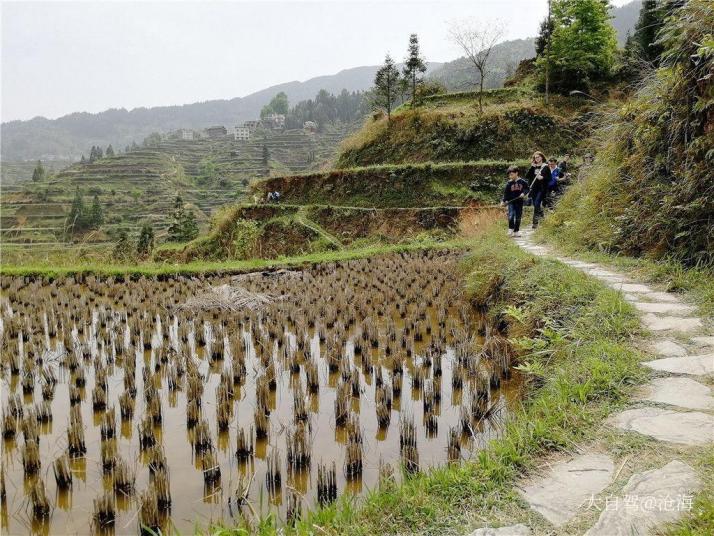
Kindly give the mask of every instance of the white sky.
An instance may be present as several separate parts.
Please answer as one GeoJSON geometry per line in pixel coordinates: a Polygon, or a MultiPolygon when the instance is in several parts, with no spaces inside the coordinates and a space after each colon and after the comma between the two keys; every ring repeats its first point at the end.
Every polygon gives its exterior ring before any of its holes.
{"type": "MultiPolygon", "coordinates": [[[[406,52],[409,33],[418,33],[424,56],[431,61],[447,61],[457,58],[458,50],[446,39],[450,20],[467,17],[508,22],[505,40],[533,36],[546,12],[547,0],[393,1],[323,1],[188,2],[2,2],[1,83],[1,121],[31,118],[38,115],[53,118],[76,111],[98,112],[110,108],[168,105],[242,96],[275,84],[334,73],[345,68],[381,63],[387,51],[400,61],[406,52]]],[[[622,5],[630,0],[615,0],[613,4],[622,5]]]]}

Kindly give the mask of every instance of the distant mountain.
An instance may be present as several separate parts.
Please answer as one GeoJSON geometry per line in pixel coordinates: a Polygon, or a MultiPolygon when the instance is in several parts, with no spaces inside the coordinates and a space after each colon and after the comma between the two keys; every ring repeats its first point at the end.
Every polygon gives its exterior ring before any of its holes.
{"type": "MultiPolygon", "coordinates": [[[[92,145],[106,146],[111,143],[115,149],[122,149],[133,141],[139,143],[152,132],[166,132],[181,128],[200,129],[219,124],[229,128],[244,121],[258,118],[262,107],[281,91],[286,93],[291,104],[314,97],[321,88],[336,94],[345,89],[349,91],[362,91],[371,88],[378,66],[363,66],[341,71],[333,75],[316,77],[303,82],[294,81],[273,86],[240,98],[225,100],[214,100],[177,106],[143,107],[130,110],[123,109],[112,109],[94,114],[84,112],[74,113],[53,120],[39,117],[26,121],[12,121],[1,125],[2,145],[0,149],[0,159],[5,161],[35,159],[51,160],[55,159],[76,160],[83,154],[87,154],[92,145]]],[[[440,67],[441,63],[429,63],[430,70],[440,67]]]]}
{"type": "MultiPolygon", "coordinates": [[[[492,52],[489,71],[485,79],[485,87],[490,88],[501,87],[506,79],[513,74],[521,61],[535,56],[535,46],[533,37],[519,40],[506,41],[495,46],[492,52]]],[[[453,61],[446,63],[431,73],[430,78],[439,81],[452,91],[472,89],[479,80],[472,63],[467,58],[462,57],[453,61]]]]}
{"type": "MultiPolygon", "coordinates": [[[[200,129],[217,124],[229,127],[258,117],[261,109],[278,91],[284,91],[292,104],[314,97],[321,88],[336,94],[345,89],[352,91],[368,90],[372,85],[377,66],[363,66],[341,71],[333,75],[316,77],[303,82],[294,81],[273,86],[240,98],[217,100],[174,106],[127,109],[112,109],[99,113],[73,113],[54,120],[38,117],[28,121],[15,121],[3,123],[0,129],[2,144],[0,148],[0,161],[31,160],[78,160],[81,154],[87,154],[92,144],[105,147],[111,143],[115,149],[122,149],[133,141],[139,143],[152,132],[166,132],[180,128],[200,129]]],[[[499,87],[521,61],[535,54],[533,37],[500,43],[494,50],[491,78],[487,80],[487,87],[499,87]]],[[[430,63],[427,75],[445,84],[449,90],[469,89],[476,81],[466,59],[460,58],[444,64],[430,63]]],[[[639,15],[641,0],[637,0],[613,10],[613,24],[617,31],[620,44],[624,44],[627,33],[632,31],[639,15]]]]}
{"type": "Polygon", "coordinates": [[[638,20],[642,4],[642,0],[633,0],[633,1],[620,7],[612,9],[613,18],[612,22],[617,32],[618,43],[621,47],[624,46],[628,33],[632,33],[638,20]]]}

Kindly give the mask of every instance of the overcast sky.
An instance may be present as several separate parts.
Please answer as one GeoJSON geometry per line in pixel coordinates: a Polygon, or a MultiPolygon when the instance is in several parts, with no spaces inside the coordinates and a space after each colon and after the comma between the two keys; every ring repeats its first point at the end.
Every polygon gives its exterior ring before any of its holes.
{"type": "MultiPolygon", "coordinates": [[[[450,21],[460,18],[499,19],[507,23],[505,40],[533,36],[546,12],[547,0],[393,1],[331,1],[251,2],[2,2],[2,98],[1,121],[32,118],[39,115],[52,118],[76,111],[98,112],[110,108],[168,105],[242,96],[278,83],[334,73],[349,67],[379,64],[387,51],[400,61],[404,57],[409,34],[418,33],[424,55],[431,61],[449,61],[460,55],[446,37],[450,21]]],[[[629,0],[614,0],[616,6],[629,0]]]]}

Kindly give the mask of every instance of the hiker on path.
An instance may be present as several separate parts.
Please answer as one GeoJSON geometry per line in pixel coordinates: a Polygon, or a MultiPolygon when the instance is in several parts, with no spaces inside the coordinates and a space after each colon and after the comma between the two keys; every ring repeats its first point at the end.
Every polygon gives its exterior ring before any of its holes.
{"type": "Polygon", "coordinates": [[[527,181],[520,177],[519,168],[515,166],[508,167],[508,180],[505,187],[501,204],[507,206],[509,227],[508,236],[519,236],[520,224],[522,215],[524,200],[529,191],[529,186],[527,181]]]}
{"type": "Polygon", "coordinates": [[[537,227],[539,221],[543,215],[543,202],[545,201],[548,191],[548,187],[551,177],[550,169],[547,164],[545,155],[542,152],[538,151],[533,154],[531,166],[526,175],[525,179],[529,182],[530,194],[533,204],[534,209],[533,220],[533,228],[537,227]]]}
{"type": "Polygon", "coordinates": [[[557,158],[548,158],[548,166],[551,176],[548,186],[548,192],[544,202],[544,206],[551,207],[560,192],[560,183],[565,180],[566,174],[568,154],[559,165],[557,158]]]}

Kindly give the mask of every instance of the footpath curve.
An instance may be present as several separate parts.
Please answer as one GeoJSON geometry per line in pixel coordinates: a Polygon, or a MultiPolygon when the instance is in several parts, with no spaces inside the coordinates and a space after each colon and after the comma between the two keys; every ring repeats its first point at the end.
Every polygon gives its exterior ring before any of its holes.
{"type": "MultiPolygon", "coordinates": [[[[623,293],[624,299],[636,308],[649,335],[643,343],[656,358],[642,363],[652,371],[650,381],[640,389],[628,408],[610,416],[604,425],[627,433],[640,434],[667,445],[697,449],[711,448],[714,443],[714,399],[711,388],[701,381],[714,374],[714,339],[703,320],[695,315],[695,308],[679,300],[676,295],[660,291],[626,276],[593,263],[583,262],[558,255],[545,246],[536,244],[529,229],[515,240],[519,246],[536,256],[552,258],[584,272],[623,293]]],[[[634,473],[616,493],[612,493],[612,486],[622,468],[616,469],[612,456],[586,447],[583,452],[548,465],[543,473],[518,483],[518,493],[527,504],[561,534],[567,529],[559,529],[577,518],[589,504],[601,511],[597,520],[584,531],[585,536],[651,535],[666,522],[675,521],[691,509],[692,497],[704,484],[690,465],[674,457],[667,463],[651,470],[634,473]],[[603,494],[607,487],[611,493],[603,494]]],[[[521,524],[504,527],[476,529],[470,536],[527,536],[535,533],[528,525],[521,524]]]]}

